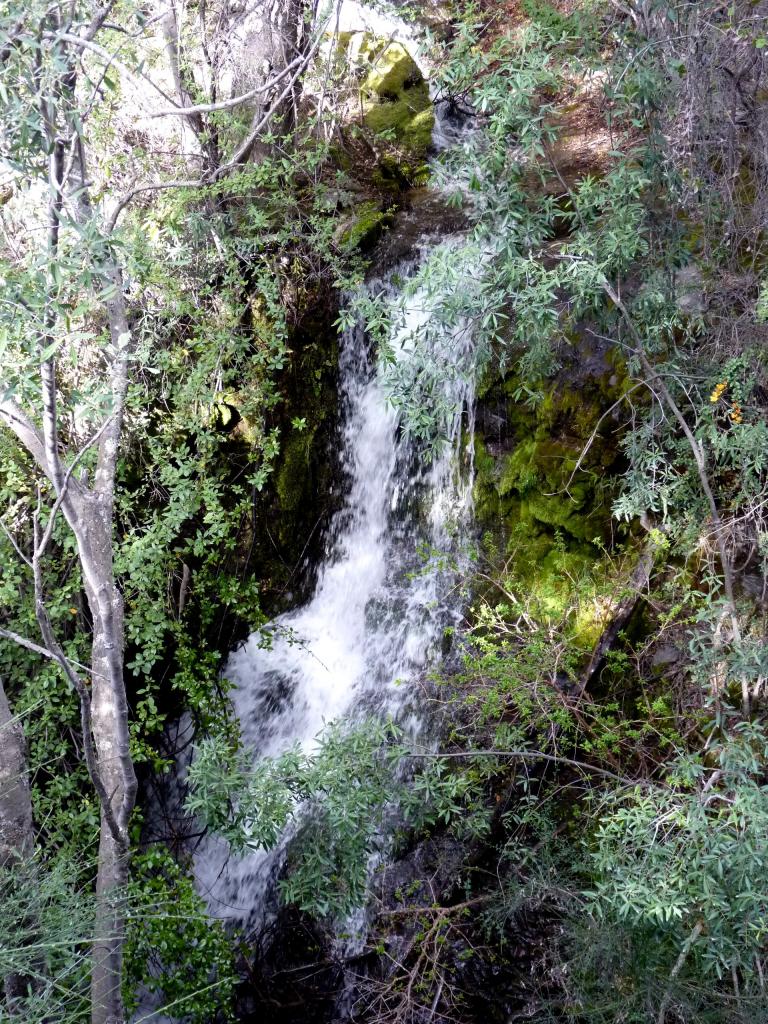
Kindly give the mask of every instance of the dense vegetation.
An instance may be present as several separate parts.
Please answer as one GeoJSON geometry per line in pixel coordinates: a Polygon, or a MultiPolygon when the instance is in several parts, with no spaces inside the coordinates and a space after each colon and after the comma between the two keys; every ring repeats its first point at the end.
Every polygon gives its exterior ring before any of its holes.
{"type": "Polygon", "coordinates": [[[768,643],[768,364],[768,148],[768,7],[759,0],[471,3],[397,5],[423,49],[417,66],[408,41],[340,31],[335,6],[282,0],[262,4],[0,0],[0,977],[0,1021],[122,1023],[151,995],[172,1021],[486,1022],[732,1022],[768,1020],[768,643]],[[242,745],[222,670],[232,646],[308,596],[345,475],[338,463],[338,334],[360,320],[378,350],[388,396],[425,469],[458,430],[457,470],[473,478],[473,515],[450,552],[422,551],[425,567],[444,558],[462,598],[463,620],[445,632],[442,658],[418,679],[425,729],[375,717],[331,724],[315,747],[257,761],[242,745]],[[224,837],[235,851],[276,846],[287,827],[296,833],[279,887],[283,910],[256,934],[211,919],[194,883],[192,852],[203,829],[224,837]],[[411,217],[434,241],[395,301],[358,286],[407,232],[411,217]],[[178,758],[194,743],[185,807],[156,828],[178,758]],[[430,148],[435,96],[464,129],[438,156],[430,148]],[[429,315],[410,328],[407,362],[392,349],[413,295],[427,296],[429,315]],[[453,404],[446,378],[473,382],[475,408],[453,404]],[[471,329],[471,345],[446,350],[438,341],[471,329]]]}

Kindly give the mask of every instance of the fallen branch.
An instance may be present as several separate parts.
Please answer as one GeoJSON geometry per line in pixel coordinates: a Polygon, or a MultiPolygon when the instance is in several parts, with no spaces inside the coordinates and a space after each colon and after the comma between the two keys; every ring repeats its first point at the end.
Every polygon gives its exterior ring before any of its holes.
{"type": "Polygon", "coordinates": [[[577,688],[577,696],[581,697],[602,665],[607,654],[631,617],[649,583],[657,545],[653,541],[649,541],[644,548],[626,585],[627,592],[616,608],[610,621],[603,631],[594,648],[588,665],[582,675],[577,688]]]}

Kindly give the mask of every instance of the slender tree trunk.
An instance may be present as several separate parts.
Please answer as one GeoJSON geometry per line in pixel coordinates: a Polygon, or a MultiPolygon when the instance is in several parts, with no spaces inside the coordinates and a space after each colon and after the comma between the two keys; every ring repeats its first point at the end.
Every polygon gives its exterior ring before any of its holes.
{"type": "MultiPolygon", "coordinates": [[[[175,96],[180,106],[185,107],[193,106],[195,102],[196,85],[193,73],[184,55],[181,34],[179,16],[174,3],[167,0],[159,0],[157,7],[160,25],[165,44],[168,62],[174,84],[175,96]]],[[[182,150],[186,148],[184,144],[185,140],[194,147],[195,143],[199,146],[202,159],[202,171],[204,176],[212,174],[221,163],[218,142],[218,133],[215,123],[208,123],[201,114],[193,114],[181,119],[182,150]]],[[[212,84],[215,91],[215,81],[212,84]]]]}
{"type": "MultiPolygon", "coordinates": [[[[89,518],[88,535],[94,549],[81,557],[86,576],[86,592],[93,620],[91,717],[100,777],[119,830],[115,836],[102,808],[96,891],[96,923],[92,956],[92,1024],[122,1024],[124,1017],[121,989],[123,948],[125,935],[125,892],[129,870],[129,818],[135,801],[136,781],[130,757],[127,702],[123,676],[123,601],[114,579],[112,560],[111,517],[107,523],[98,521],[95,509],[89,518]]],[[[99,501],[96,495],[88,495],[88,504],[93,506],[99,501]]]]}
{"type": "Polygon", "coordinates": [[[0,679],[0,868],[28,859],[32,852],[34,844],[32,825],[32,809],[27,774],[26,746],[21,725],[13,716],[2,681],[0,679]]]}
{"type": "MultiPolygon", "coordinates": [[[[28,770],[25,740],[21,723],[14,718],[2,682],[0,678],[0,876],[8,870],[26,871],[32,869],[31,861],[34,850],[34,840],[31,799],[27,774],[28,770]]],[[[11,973],[3,979],[7,1011],[12,1018],[20,1001],[37,985],[37,980],[22,973],[11,973]]]]}
{"type": "MultiPolygon", "coordinates": [[[[264,20],[264,49],[261,66],[267,70],[266,79],[285,68],[298,56],[302,54],[309,40],[305,19],[310,5],[303,0],[274,0],[265,5],[264,20]]],[[[274,107],[274,130],[288,132],[295,126],[297,118],[297,106],[301,88],[300,77],[284,98],[267,97],[266,106],[259,112],[261,117],[269,105],[274,107]]]]}
{"type": "Polygon", "coordinates": [[[111,413],[98,430],[98,458],[93,487],[89,489],[71,473],[75,465],[65,472],[59,453],[56,377],[52,360],[42,365],[43,431],[39,430],[18,406],[9,400],[0,401],[0,418],[21,440],[53,485],[57,499],[55,509],[60,507],[75,538],[93,626],[90,693],[67,660],[55,638],[46,612],[39,564],[47,542],[36,533],[36,551],[32,566],[35,573],[37,613],[49,655],[59,662],[78,691],[83,709],[83,743],[95,745],[95,757],[88,765],[102,806],[97,885],[96,930],[92,951],[92,1024],[124,1024],[121,988],[125,917],[124,899],[129,867],[129,823],[136,797],[136,779],[131,757],[124,669],[123,600],[115,580],[113,560],[114,492],[116,467],[126,389],[130,333],[125,306],[122,277],[117,267],[102,268],[114,286],[106,310],[115,353],[110,372],[111,413]]]}
{"type": "Polygon", "coordinates": [[[121,989],[125,920],[125,891],[129,870],[129,820],[134,807],[137,785],[131,756],[128,708],[124,677],[124,609],[122,595],[115,580],[113,559],[114,501],[115,476],[126,390],[130,331],[124,300],[122,274],[117,266],[107,269],[115,290],[106,305],[111,337],[117,353],[111,368],[112,415],[101,437],[93,489],[82,495],[77,518],[69,523],[76,536],[87,597],[93,620],[91,718],[100,778],[109,801],[114,828],[102,811],[97,882],[97,921],[92,970],[92,1024],[122,1024],[124,1017],[121,989]]]}

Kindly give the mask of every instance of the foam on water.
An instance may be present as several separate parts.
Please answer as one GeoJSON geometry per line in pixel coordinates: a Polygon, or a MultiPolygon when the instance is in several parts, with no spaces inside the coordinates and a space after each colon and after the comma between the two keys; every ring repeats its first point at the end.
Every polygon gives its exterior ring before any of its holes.
{"type": "MultiPolygon", "coordinates": [[[[445,398],[456,410],[452,437],[428,464],[409,440],[384,392],[383,371],[359,325],[345,332],[341,345],[340,378],[343,400],[342,464],[349,481],[347,501],[330,528],[327,559],[320,570],[315,594],[306,606],[277,618],[271,625],[272,646],[265,650],[263,634],[255,634],[231,655],[224,674],[234,684],[233,701],[241,726],[244,745],[258,758],[279,754],[297,743],[310,750],[326,722],[367,709],[396,715],[413,694],[410,686],[439,655],[444,630],[458,612],[452,592],[453,575],[440,560],[425,566],[422,553],[425,547],[444,552],[452,547],[451,525],[466,515],[470,504],[471,474],[462,469],[459,448],[463,415],[472,405],[472,381],[449,374],[445,398]]],[[[214,915],[252,920],[257,919],[281,854],[251,854],[241,858],[230,857],[224,842],[209,838],[197,852],[194,865],[199,884],[214,915]]],[[[429,317],[431,304],[420,290],[408,300],[391,345],[395,360],[415,359],[411,338],[414,330],[429,317]]],[[[434,340],[440,359],[463,362],[472,336],[462,324],[434,340]]],[[[374,292],[387,291],[394,301],[396,288],[388,281],[373,281],[368,287],[374,292]]]]}

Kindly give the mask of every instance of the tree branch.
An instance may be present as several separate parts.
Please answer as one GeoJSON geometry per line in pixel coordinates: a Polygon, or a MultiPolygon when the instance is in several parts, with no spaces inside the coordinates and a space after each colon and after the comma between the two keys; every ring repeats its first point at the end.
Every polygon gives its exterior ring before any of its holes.
{"type": "Polygon", "coordinates": [[[248,157],[260,134],[278,110],[283,100],[289,95],[295,84],[308,65],[319,47],[323,37],[319,32],[312,45],[302,57],[298,69],[291,78],[286,87],[267,112],[258,121],[258,111],[255,116],[253,125],[249,134],[234,153],[229,162],[216,169],[212,177],[213,182],[217,180],[229,171],[243,163],[248,157]]]}
{"type": "Polygon", "coordinates": [[[78,48],[91,51],[119,69],[137,89],[143,90],[143,83],[146,83],[165,100],[171,102],[170,96],[148,76],[140,72],[136,74],[132,71],[105,48],[94,42],[87,37],[83,37],[64,32],[43,32],[43,38],[53,42],[58,40],[70,43],[78,48]]]}
{"type": "Polygon", "coordinates": [[[184,107],[178,106],[161,110],[148,115],[152,119],[165,116],[191,116],[230,109],[243,104],[259,95],[267,93],[277,85],[290,72],[305,61],[305,56],[300,56],[295,59],[270,80],[246,93],[228,100],[212,103],[184,107]]]}
{"type": "Polygon", "coordinates": [[[565,764],[595,774],[601,775],[612,779],[624,785],[636,785],[638,781],[625,778],[607,770],[573,759],[558,755],[548,754],[540,751],[524,750],[480,750],[438,753],[407,753],[408,757],[423,759],[463,759],[477,757],[502,757],[517,758],[525,760],[541,760],[549,762],[565,764]]]}
{"type": "Polygon", "coordinates": [[[0,399],[0,418],[16,436],[27,450],[33,457],[47,478],[52,481],[51,472],[48,464],[43,436],[38,429],[15,402],[9,399],[0,399]]]}
{"type": "Polygon", "coordinates": [[[682,969],[686,961],[690,951],[704,928],[704,922],[699,920],[686,940],[673,968],[670,974],[669,983],[661,1002],[656,1024],[664,1024],[667,1009],[671,995],[671,987],[674,981],[682,969]]]}
{"type": "Polygon", "coordinates": [[[57,656],[51,651],[25,638],[19,634],[7,629],[0,627],[0,637],[9,640],[18,645],[49,660],[59,661],[57,656]]]}
{"type": "MultiPolygon", "coordinates": [[[[79,463],[88,450],[95,445],[111,423],[113,417],[109,416],[99,429],[86,443],[77,454],[69,466],[63,479],[61,491],[57,497],[51,509],[46,527],[39,546],[41,556],[46,549],[51,537],[56,515],[65,501],[68,490],[73,481],[73,473],[79,463]]],[[[75,479],[74,484],[79,488],[79,483],[75,479]]]]}
{"type": "MultiPolygon", "coordinates": [[[[727,606],[735,643],[741,644],[741,633],[736,610],[732,567],[725,543],[723,522],[708,477],[704,449],[696,438],[683,414],[668,388],[663,377],[656,373],[645,352],[643,340],[629,312],[616,291],[607,279],[603,279],[603,289],[619,311],[632,337],[635,352],[647,377],[654,378],[661,396],[681,428],[692,452],[701,487],[708,504],[722,569],[727,606]]],[[[741,683],[742,695],[742,711],[745,718],[750,715],[751,701],[746,675],[742,675],[741,683]]]]}
{"type": "Polygon", "coordinates": [[[95,13],[87,29],[82,38],[88,41],[92,41],[104,25],[108,16],[116,4],[116,0],[111,0],[95,13]]]}
{"type": "Polygon", "coordinates": [[[120,215],[136,196],[144,192],[165,190],[175,188],[197,188],[205,186],[206,182],[202,180],[177,180],[137,187],[121,198],[114,210],[106,226],[107,233],[111,234],[114,230],[120,215]]]}

